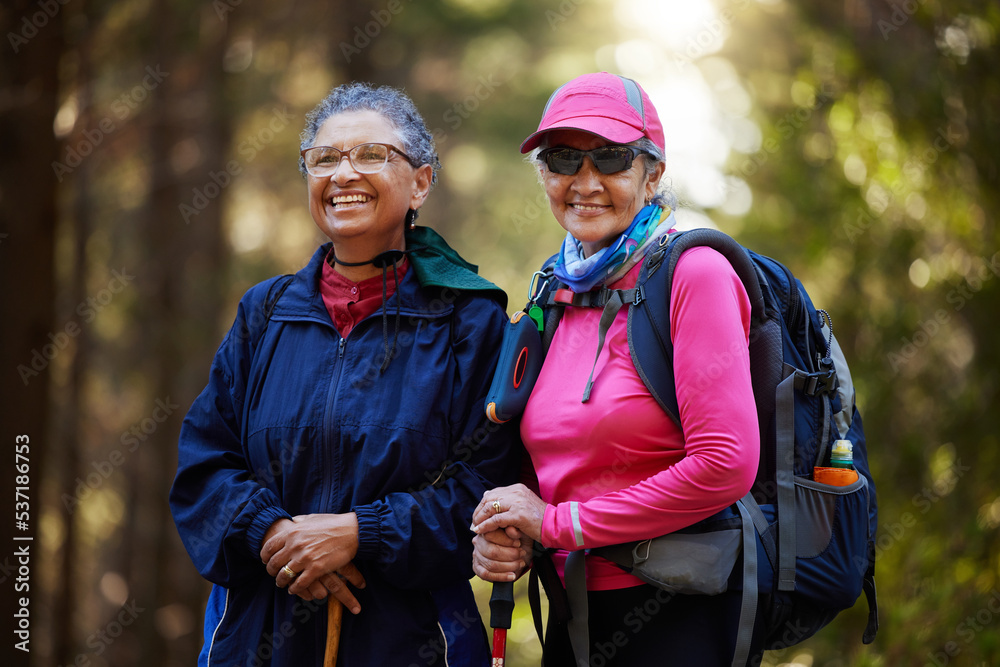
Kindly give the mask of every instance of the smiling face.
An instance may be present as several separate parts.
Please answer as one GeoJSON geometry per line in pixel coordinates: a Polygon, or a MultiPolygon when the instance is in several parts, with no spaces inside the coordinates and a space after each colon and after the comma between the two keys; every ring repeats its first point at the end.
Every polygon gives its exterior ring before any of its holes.
{"type": "MultiPolygon", "coordinates": [[[[345,157],[332,175],[327,177],[307,176],[310,213],[320,230],[334,242],[338,258],[348,262],[363,261],[389,249],[404,249],[404,218],[409,208],[420,209],[430,189],[432,168],[429,164],[414,169],[399,153],[390,151],[388,164],[377,174],[359,174],[345,157]]],[[[313,146],[329,146],[345,151],[363,143],[385,143],[404,149],[395,129],[385,117],[375,111],[351,111],[331,116],[321,126],[313,142],[313,146]]]]}
{"type": "MultiPolygon", "coordinates": [[[[647,200],[653,197],[665,166],[660,162],[649,177],[645,176],[644,155],[634,159],[631,168],[614,174],[602,174],[594,165],[589,157],[585,157],[578,173],[571,175],[562,175],[550,171],[543,162],[539,167],[552,212],[559,224],[581,243],[588,257],[610,244],[626,229],[647,200]]],[[[556,130],[548,134],[545,143],[548,147],[566,147],[588,150],[611,143],[596,135],[577,130],[556,130]]]]}

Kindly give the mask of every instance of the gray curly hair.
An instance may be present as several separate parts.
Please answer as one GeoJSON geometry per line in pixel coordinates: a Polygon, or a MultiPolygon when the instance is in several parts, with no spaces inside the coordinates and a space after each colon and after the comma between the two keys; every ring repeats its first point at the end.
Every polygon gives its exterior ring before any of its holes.
{"type": "MultiPolygon", "coordinates": [[[[437,172],[441,167],[432,136],[428,130],[424,120],[411,99],[402,90],[387,86],[375,87],[368,83],[356,82],[341,85],[333,89],[306,117],[306,125],[300,136],[300,150],[314,146],[315,138],[321,126],[331,117],[338,114],[359,111],[374,111],[384,117],[395,129],[403,150],[417,166],[428,164],[432,167],[432,187],[437,181],[437,172]]],[[[299,171],[306,176],[304,160],[299,156],[299,171]]]]}

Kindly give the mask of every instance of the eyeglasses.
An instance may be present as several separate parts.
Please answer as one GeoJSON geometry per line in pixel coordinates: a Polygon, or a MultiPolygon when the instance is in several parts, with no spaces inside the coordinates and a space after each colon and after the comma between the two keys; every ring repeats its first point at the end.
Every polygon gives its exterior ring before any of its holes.
{"type": "Polygon", "coordinates": [[[550,171],[563,175],[572,175],[577,173],[582,165],[585,156],[589,156],[595,166],[601,173],[606,175],[620,172],[631,168],[634,158],[639,155],[649,153],[638,148],[620,145],[607,145],[588,150],[583,150],[565,147],[555,147],[542,150],[539,156],[545,163],[550,171]]]}
{"type": "Polygon", "coordinates": [[[363,174],[374,174],[383,170],[388,162],[390,152],[394,151],[406,159],[409,164],[415,168],[419,166],[408,156],[400,150],[392,145],[380,143],[364,143],[344,151],[328,146],[315,146],[301,151],[301,155],[304,161],[306,170],[309,174],[318,177],[327,177],[333,174],[338,168],[345,153],[354,170],[363,174]]]}

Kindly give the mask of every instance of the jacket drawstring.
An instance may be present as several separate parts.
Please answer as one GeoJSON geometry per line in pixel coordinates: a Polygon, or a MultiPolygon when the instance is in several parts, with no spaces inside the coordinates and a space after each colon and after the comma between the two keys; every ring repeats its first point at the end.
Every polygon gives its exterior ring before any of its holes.
{"type": "MultiPolygon", "coordinates": [[[[399,331],[401,311],[401,299],[397,296],[393,338],[392,343],[390,348],[388,337],[388,317],[385,306],[387,297],[387,267],[384,262],[382,265],[382,298],[383,306],[382,311],[383,333],[385,356],[380,368],[380,373],[383,373],[387,368],[395,351],[399,331]]],[[[396,262],[392,262],[392,267],[394,280],[398,293],[399,287],[398,276],[396,262]]],[[[388,251],[391,253],[400,251],[388,251]]]]}
{"type": "Polygon", "coordinates": [[[387,278],[388,266],[392,267],[394,282],[399,290],[399,280],[396,264],[409,252],[402,250],[390,250],[382,253],[369,260],[361,262],[346,262],[336,258],[335,248],[331,253],[333,263],[353,267],[371,264],[382,269],[382,312],[383,338],[385,354],[379,370],[380,374],[385,372],[396,349],[401,317],[401,298],[397,297],[393,337],[390,345],[388,333],[388,315],[386,311],[387,289],[387,278]]]}

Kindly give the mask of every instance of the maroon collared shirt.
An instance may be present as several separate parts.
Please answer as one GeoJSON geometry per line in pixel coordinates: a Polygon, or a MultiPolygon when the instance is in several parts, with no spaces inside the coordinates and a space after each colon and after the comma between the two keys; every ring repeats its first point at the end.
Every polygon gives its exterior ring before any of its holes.
{"type": "MultiPolygon", "coordinates": [[[[383,280],[381,274],[355,283],[335,270],[328,262],[324,262],[320,279],[320,290],[324,303],[337,330],[343,338],[347,337],[351,330],[357,323],[378,310],[382,303],[382,290],[383,280]]],[[[391,266],[386,271],[386,300],[395,292],[396,284],[391,266]]],[[[396,270],[399,281],[403,278],[409,267],[408,258],[404,258],[396,270]]]]}

